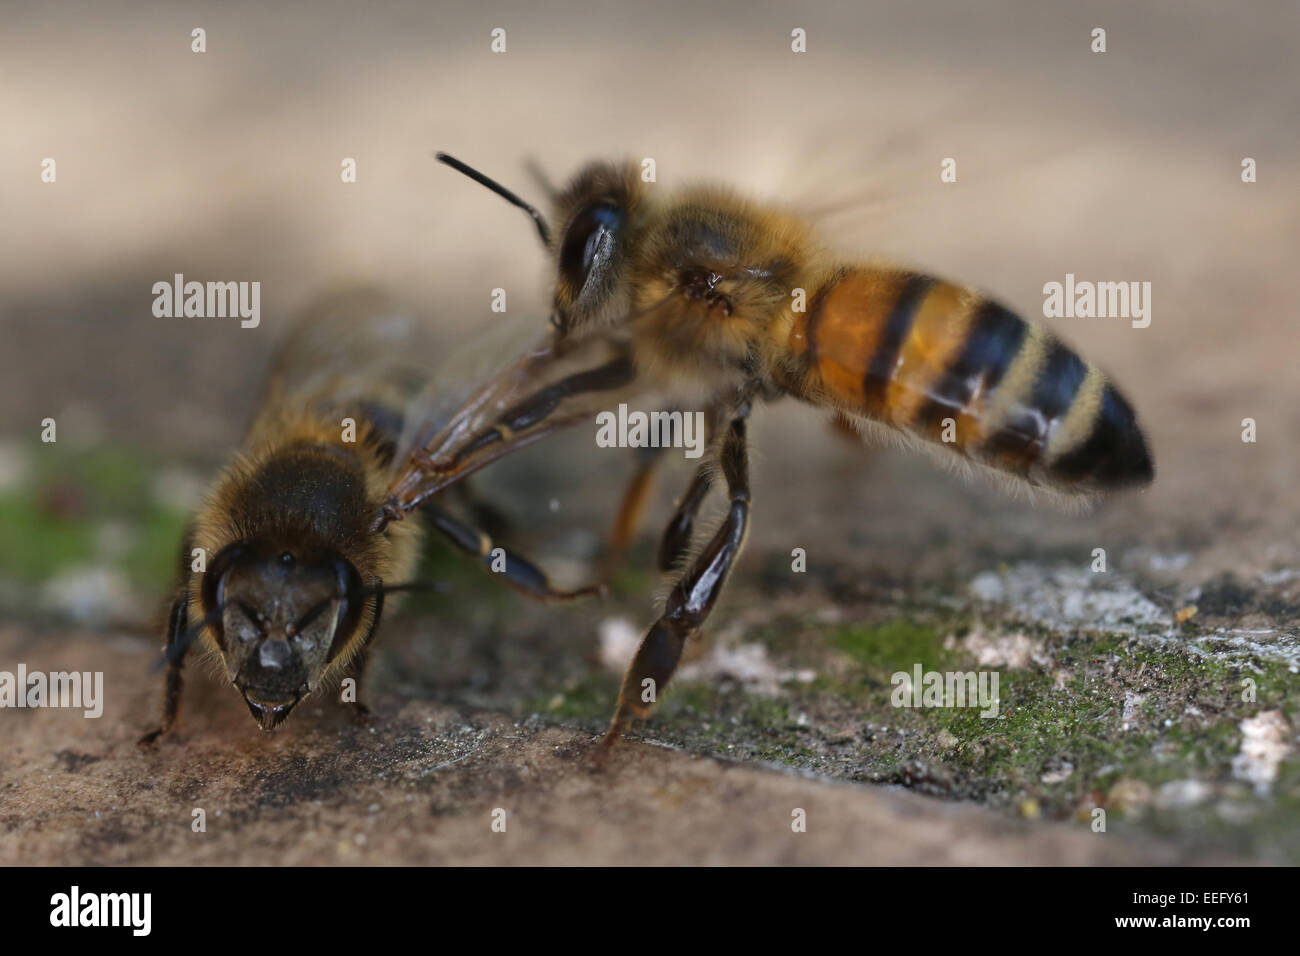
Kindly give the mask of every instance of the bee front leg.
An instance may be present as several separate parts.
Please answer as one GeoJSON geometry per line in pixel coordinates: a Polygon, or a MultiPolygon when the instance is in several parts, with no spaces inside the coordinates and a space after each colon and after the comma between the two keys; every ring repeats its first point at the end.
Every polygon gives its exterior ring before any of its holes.
{"type": "MultiPolygon", "coordinates": [[[[174,725],[178,716],[182,686],[181,670],[183,663],[183,658],[173,661],[169,657],[164,682],[164,698],[162,722],[158,728],[139,738],[138,745],[143,748],[151,747],[158,739],[168,733],[174,725]]],[[[182,638],[188,627],[188,595],[183,593],[174,601],[169,614],[167,644],[165,648],[169,651],[182,638]]]]}
{"type": "Polygon", "coordinates": [[[371,711],[361,698],[361,688],[369,657],[369,649],[365,646],[354,658],[349,667],[349,675],[354,681],[354,691],[355,695],[353,701],[345,701],[351,709],[351,715],[354,722],[363,726],[369,723],[371,711]]]}
{"type": "Polygon", "coordinates": [[[722,445],[719,461],[728,489],[730,504],[725,519],[705,548],[670,592],[664,613],[645,635],[623,681],[615,714],[601,745],[597,759],[602,759],[619,736],[628,729],[633,719],[648,717],[677,668],[685,641],[699,629],[711,611],[743,546],[749,520],[750,502],[747,461],[746,428],[743,411],[732,422],[722,445]]]}
{"type": "Polygon", "coordinates": [[[483,565],[506,585],[530,598],[545,601],[568,601],[604,593],[604,584],[597,584],[569,591],[554,588],[542,570],[526,558],[506,548],[496,546],[489,535],[466,524],[441,508],[426,505],[424,509],[429,515],[433,526],[463,552],[479,559],[483,565]]]}
{"type": "Polygon", "coordinates": [[[361,699],[361,686],[368,663],[370,646],[378,629],[384,611],[385,595],[382,582],[375,580],[374,585],[374,607],[370,622],[359,648],[348,666],[349,675],[354,681],[354,697],[352,701],[343,701],[350,706],[354,722],[363,726],[369,723],[371,710],[361,699]]]}

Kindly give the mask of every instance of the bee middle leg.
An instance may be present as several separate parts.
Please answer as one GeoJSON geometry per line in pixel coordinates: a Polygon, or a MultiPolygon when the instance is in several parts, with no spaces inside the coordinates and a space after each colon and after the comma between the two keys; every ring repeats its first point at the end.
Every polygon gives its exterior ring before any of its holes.
{"type": "Polygon", "coordinates": [[[602,579],[607,582],[612,580],[622,562],[639,526],[653,486],[655,472],[663,459],[665,449],[650,447],[637,449],[637,466],[626,488],[611,530],[606,555],[603,562],[602,579]]]}
{"type": "Polygon", "coordinates": [[[743,546],[748,525],[750,506],[745,415],[743,410],[732,421],[721,448],[719,462],[728,490],[730,502],[725,519],[704,549],[670,592],[664,612],[646,633],[627,671],[621,687],[617,709],[601,745],[600,755],[605,754],[617,738],[629,728],[632,720],[648,717],[662,692],[676,671],[686,639],[699,630],[711,611],[743,546]]]}
{"type": "MultiPolygon", "coordinates": [[[[170,731],[175,724],[178,716],[182,689],[181,669],[183,664],[183,658],[172,662],[169,656],[164,682],[163,718],[159,727],[142,736],[138,741],[138,745],[143,748],[151,747],[160,738],[170,731]]],[[[169,613],[167,643],[166,648],[169,652],[186,632],[188,627],[188,595],[183,593],[174,601],[169,613]]]]}
{"type": "Polygon", "coordinates": [[[495,546],[491,537],[482,531],[472,527],[442,509],[426,505],[424,509],[429,515],[434,527],[464,553],[479,558],[484,566],[508,586],[530,598],[546,601],[568,601],[603,593],[605,589],[601,583],[567,591],[553,587],[542,570],[529,560],[506,548],[495,546]],[[499,561],[501,566],[499,571],[496,566],[499,561]]]}
{"type": "Polygon", "coordinates": [[[708,465],[702,465],[696,472],[686,492],[683,496],[662,536],[657,557],[658,568],[666,572],[673,570],[689,550],[693,534],[695,518],[712,485],[712,471],[708,465]]]}

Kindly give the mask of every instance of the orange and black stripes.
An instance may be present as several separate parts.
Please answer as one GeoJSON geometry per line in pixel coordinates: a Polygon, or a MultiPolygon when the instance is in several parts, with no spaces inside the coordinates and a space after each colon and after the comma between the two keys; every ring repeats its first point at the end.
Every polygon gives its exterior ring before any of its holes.
{"type": "MultiPolygon", "coordinates": [[[[909,423],[912,429],[929,438],[939,438],[943,419],[965,415],[973,417],[971,409],[974,403],[983,401],[995,391],[1026,337],[1027,327],[1025,322],[995,302],[984,301],[974,311],[963,346],[950,363],[939,370],[927,391],[927,400],[916,417],[909,423]]],[[[959,434],[958,448],[965,446],[959,434]]]]}
{"type": "Polygon", "coordinates": [[[1029,324],[999,304],[952,284],[916,274],[858,269],[837,272],[814,295],[813,306],[800,330],[806,372],[798,393],[941,443],[979,462],[1039,484],[1083,490],[1150,481],[1150,458],[1130,406],[1098,371],[1045,330],[1029,324]]]}
{"type": "Polygon", "coordinates": [[[870,358],[863,385],[867,407],[883,407],[887,396],[887,387],[896,368],[902,345],[912,328],[912,324],[921,305],[925,300],[936,280],[923,276],[911,276],[906,279],[886,320],[874,353],[870,358]]]}

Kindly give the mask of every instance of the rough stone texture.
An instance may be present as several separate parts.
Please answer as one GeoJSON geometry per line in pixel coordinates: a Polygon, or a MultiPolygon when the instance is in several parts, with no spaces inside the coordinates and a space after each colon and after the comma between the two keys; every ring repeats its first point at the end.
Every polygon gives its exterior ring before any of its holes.
{"type": "MultiPolygon", "coordinates": [[[[591,763],[592,735],[531,720],[521,723],[488,711],[471,711],[385,696],[374,729],[357,728],[338,711],[300,716],[275,735],[260,736],[231,693],[199,693],[193,702],[211,708],[185,732],[150,754],[137,751],[129,731],[151,720],[152,682],[146,680],[148,656],[136,641],[82,633],[32,656],[33,663],[57,670],[92,654],[105,666],[107,686],[136,697],[127,724],[48,710],[6,716],[17,728],[0,774],[0,864],[716,864],[839,864],[1176,863],[1189,858],[1174,847],[1143,841],[1131,844],[1059,825],[1035,825],[983,810],[712,760],[648,744],[628,745],[599,770],[591,763]],[[807,811],[807,833],[791,832],[793,809],[807,811]],[[492,832],[493,811],[505,809],[505,833],[492,832]],[[206,831],[192,830],[195,807],[206,811],[206,831]]],[[[15,645],[11,629],[0,637],[6,655],[15,645]]]]}

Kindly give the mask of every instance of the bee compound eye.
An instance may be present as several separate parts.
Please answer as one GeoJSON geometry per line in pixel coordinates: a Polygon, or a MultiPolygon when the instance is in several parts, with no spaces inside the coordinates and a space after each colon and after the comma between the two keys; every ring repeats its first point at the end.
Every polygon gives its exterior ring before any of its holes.
{"type": "Polygon", "coordinates": [[[561,247],[559,266],[563,278],[576,290],[582,290],[591,274],[602,272],[614,254],[625,217],[621,208],[609,202],[599,202],[589,206],[578,214],[567,228],[561,247]]]}

